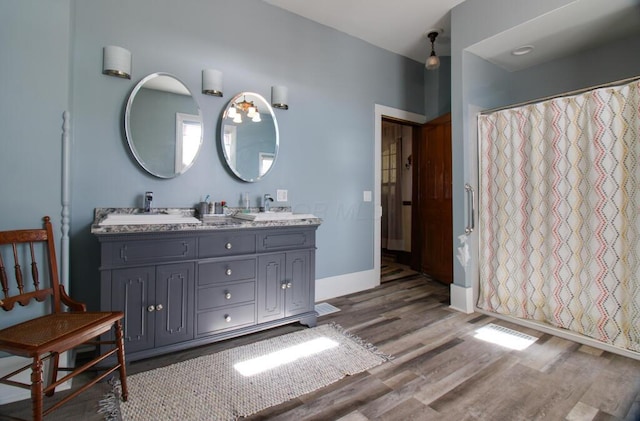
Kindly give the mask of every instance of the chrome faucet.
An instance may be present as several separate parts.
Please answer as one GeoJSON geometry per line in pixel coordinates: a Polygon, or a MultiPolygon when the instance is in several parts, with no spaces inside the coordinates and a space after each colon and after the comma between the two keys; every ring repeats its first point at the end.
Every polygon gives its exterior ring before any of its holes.
{"type": "Polygon", "coordinates": [[[270,203],[274,201],[270,194],[265,194],[264,197],[263,202],[264,212],[269,212],[270,210],[270,203]]]}
{"type": "Polygon", "coordinates": [[[149,213],[151,212],[153,197],[153,192],[150,191],[146,191],[144,195],[144,209],[143,209],[145,213],[149,213]]]}

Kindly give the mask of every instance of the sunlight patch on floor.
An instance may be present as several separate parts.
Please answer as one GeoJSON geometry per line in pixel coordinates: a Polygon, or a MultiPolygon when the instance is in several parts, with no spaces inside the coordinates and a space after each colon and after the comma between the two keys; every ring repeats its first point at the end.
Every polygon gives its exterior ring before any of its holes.
{"type": "Polygon", "coordinates": [[[534,337],[508,328],[493,324],[489,324],[476,330],[475,338],[514,350],[524,350],[538,339],[534,337]]]}
{"type": "Polygon", "coordinates": [[[322,337],[286,348],[282,350],[234,364],[234,368],[244,376],[247,377],[293,362],[301,358],[317,354],[332,348],[336,347],[340,344],[326,337],[322,337]]]}

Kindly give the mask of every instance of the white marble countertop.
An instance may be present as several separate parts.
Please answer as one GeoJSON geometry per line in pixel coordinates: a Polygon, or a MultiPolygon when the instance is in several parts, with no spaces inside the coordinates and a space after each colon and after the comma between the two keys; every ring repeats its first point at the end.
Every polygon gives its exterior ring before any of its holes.
{"type": "MultiPolygon", "coordinates": [[[[115,225],[100,225],[110,214],[117,214],[126,215],[143,214],[142,209],[136,208],[95,208],[94,215],[94,220],[91,226],[91,233],[97,235],[139,233],[147,232],[151,233],[185,231],[209,231],[226,229],[259,228],[316,225],[322,224],[322,219],[315,217],[311,218],[265,221],[252,221],[236,218],[231,215],[239,210],[233,209],[228,211],[229,215],[214,216],[208,215],[200,219],[200,223],[177,223],[165,224],[155,223],[151,224],[115,225]]],[[[161,214],[174,215],[195,216],[195,210],[191,208],[154,208],[152,212],[161,214]]],[[[287,208],[273,208],[274,211],[286,211],[287,208]]],[[[259,212],[258,208],[249,210],[253,212],[259,212]]]]}

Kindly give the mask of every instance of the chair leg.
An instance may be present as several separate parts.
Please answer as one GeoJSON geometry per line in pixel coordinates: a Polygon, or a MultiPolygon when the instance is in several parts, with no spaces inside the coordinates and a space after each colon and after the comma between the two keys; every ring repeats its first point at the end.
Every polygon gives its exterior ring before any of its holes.
{"type": "Polygon", "coordinates": [[[116,344],[118,348],[117,354],[120,367],[119,370],[121,386],[122,397],[123,401],[127,401],[128,397],[128,393],[125,362],[124,343],[121,321],[117,320],[115,323],[115,330],[116,344]]]}
{"type": "Polygon", "coordinates": [[[34,421],[41,421],[43,416],[42,414],[43,410],[43,363],[39,356],[34,356],[32,364],[31,383],[32,417],[34,421]]]}
{"type": "MultiPolygon", "coordinates": [[[[59,363],[59,353],[54,353],[53,357],[52,358],[50,370],[51,380],[51,384],[52,384],[57,380],[59,363]]],[[[52,396],[55,392],[55,388],[47,392],[45,396],[52,396]]]]}

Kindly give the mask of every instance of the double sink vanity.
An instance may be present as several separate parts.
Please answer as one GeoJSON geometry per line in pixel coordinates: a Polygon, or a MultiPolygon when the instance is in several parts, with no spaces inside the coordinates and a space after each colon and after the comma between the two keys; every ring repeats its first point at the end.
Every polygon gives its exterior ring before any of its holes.
{"type": "Polygon", "coordinates": [[[91,231],[100,242],[100,305],[103,310],[125,311],[124,331],[127,360],[131,361],[230,338],[294,322],[312,326],[316,325],[315,300],[315,234],[321,220],[312,215],[287,212],[253,212],[202,220],[195,217],[193,209],[154,209],[154,213],[142,213],[139,209],[129,208],[112,209],[97,208],[91,231]]]}
{"type": "MultiPolygon", "coordinates": [[[[128,361],[136,360],[250,333],[293,322],[314,326],[316,322],[314,307],[315,287],[315,232],[322,221],[311,214],[294,214],[286,209],[276,212],[259,212],[258,208],[233,210],[229,215],[196,216],[190,208],[151,209],[152,192],[146,192],[144,210],[134,208],[96,208],[91,230],[100,243],[100,310],[120,310],[125,312],[124,327],[125,347],[128,361]]],[[[190,89],[174,75],[158,72],[146,76],[136,84],[127,100],[124,117],[124,129],[129,150],[143,171],[161,179],[172,179],[185,173],[197,159],[203,143],[203,114],[190,89]]],[[[261,181],[276,164],[279,147],[279,131],[275,113],[268,101],[258,93],[240,92],[227,103],[220,117],[219,147],[229,174],[249,184],[261,181]]],[[[277,108],[287,109],[283,104],[275,104],[277,108]]],[[[247,191],[245,208],[249,207],[247,191]]]]}

